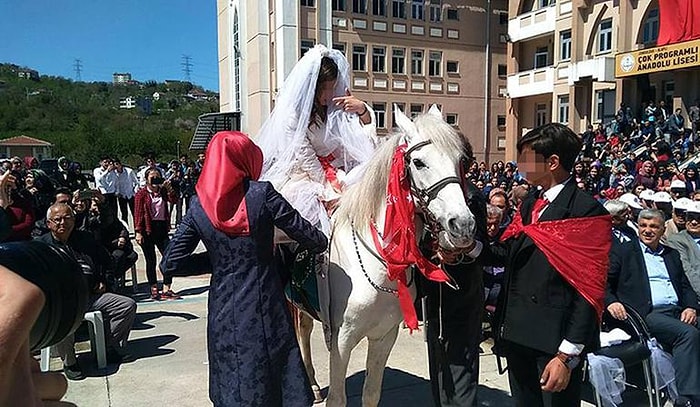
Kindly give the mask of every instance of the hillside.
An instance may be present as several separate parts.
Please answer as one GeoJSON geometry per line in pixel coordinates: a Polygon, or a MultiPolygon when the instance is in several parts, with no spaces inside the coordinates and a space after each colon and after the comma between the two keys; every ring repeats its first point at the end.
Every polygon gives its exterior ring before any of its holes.
{"type": "Polygon", "coordinates": [[[86,169],[95,166],[101,154],[115,155],[131,165],[141,164],[141,154],[151,151],[155,152],[161,162],[176,157],[177,143],[179,139],[181,152],[186,152],[199,115],[218,111],[218,94],[204,91],[187,82],[171,81],[164,83],[149,82],[119,85],[103,82],[77,82],[60,77],[42,76],[35,79],[20,78],[18,74],[26,68],[10,64],[0,64],[0,139],[22,135],[43,139],[54,144],[53,155],[57,157],[63,155],[82,163],[86,169]],[[146,109],[137,107],[129,109],[120,108],[120,101],[128,97],[145,101],[146,109]]]}

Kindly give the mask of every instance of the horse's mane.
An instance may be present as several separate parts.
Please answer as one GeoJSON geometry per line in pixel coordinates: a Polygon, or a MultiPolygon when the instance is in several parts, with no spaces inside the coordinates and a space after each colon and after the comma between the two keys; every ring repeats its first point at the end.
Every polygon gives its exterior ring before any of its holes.
{"type": "MultiPolygon", "coordinates": [[[[334,217],[337,224],[352,222],[361,230],[367,227],[375,216],[378,210],[386,202],[386,190],[393,156],[396,148],[403,139],[404,133],[396,130],[389,138],[380,145],[366,166],[364,174],[360,181],[351,187],[344,193],[337,211],[334,217]]],[[[418,131],[417,138],[412,144],[425,140],[431,140],[434,146],[453,162],[466,153],[466,142],[457,131],[438,116],[430,113],[425,113],[416,117],[413,121],[418,131]]]]}

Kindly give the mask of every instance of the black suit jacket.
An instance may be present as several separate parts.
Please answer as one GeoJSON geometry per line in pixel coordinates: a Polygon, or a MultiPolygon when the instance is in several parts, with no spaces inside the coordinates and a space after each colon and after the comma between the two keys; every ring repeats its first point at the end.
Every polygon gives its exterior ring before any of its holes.
{"type": "MultiPolygon", "coordinates": [[[[614,302],[622,302],[632,307],[644,317],[652,310],[651,292],[647,270],[639,240],[634,240],[613,246],[610,257],[610,265],[606,296],[606,306],[614,302]]],[[[662,256],[681,308],[698,308],[698,299],[689,282],[683,270],[679,253],[674,249],[664,246],[662,256]]]]}
{"type": "MultiPolygon", "coordinates": [[[[565,339],[572,343],[585,345],[584,351],[596,350],[599,346],[599,324],[595,309],[553,268],[542,251],[524,233],[517,237],[506,242],[506,270],[504,286],[497,310],[498,338],[509,341],[550,354],[556,354],[562,339],[565,339]]],[[[542,214],[539,220],[544,221],[605,215],[609,213],[591,195],[578,189],[574,182],[570,180],[542,214]]],[[[531,194],[521,205],[520,211],[524,225],[531,223],[531,214],[536,198],[536,194],[531,194]]]]}

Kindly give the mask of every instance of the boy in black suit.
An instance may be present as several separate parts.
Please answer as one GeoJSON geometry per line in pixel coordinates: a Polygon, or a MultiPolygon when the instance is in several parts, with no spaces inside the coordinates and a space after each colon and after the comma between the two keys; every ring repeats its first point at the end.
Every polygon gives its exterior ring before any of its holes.
{"type": "Polygon", "coordinates": [[[506,274],[502,296],[496,311],[498,351],[507,357],[511,390],[517,406],[526,407],[551,406],[579,406],[581,398],[582,367],[579,362],[582,354],[599,347],[599,319],[602,313],[609,251],[611,243],[611,217],[593,197],[577,188],[570,175],[577,156],[581,150],[581,141],[571,130],[560,124],[552,123],[530,131],[518,143],[518,165],[533,186],[532,192],[523,202],[511,225],[504,233],[506,274]]]}

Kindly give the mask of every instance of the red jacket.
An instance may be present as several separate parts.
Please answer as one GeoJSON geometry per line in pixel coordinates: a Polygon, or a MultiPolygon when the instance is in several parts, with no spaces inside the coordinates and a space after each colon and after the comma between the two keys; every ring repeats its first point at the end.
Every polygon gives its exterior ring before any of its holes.
{"type": "MultiPolygon", "coordinates": [[[[149,234],[153,231],[151,226],[152,219],[151,207],[152,201],[151,196],[147,187],[143,187],[137,192],[134,198],[134,229],[136,233],[149,234]]],[[[168,225],[170,225],[170,209],[167,203],[172,203],[176,202],[176,196],[171,190],[161,187],[159,192],[165,203],[166,207],[166,220],[168,225]]]]}

